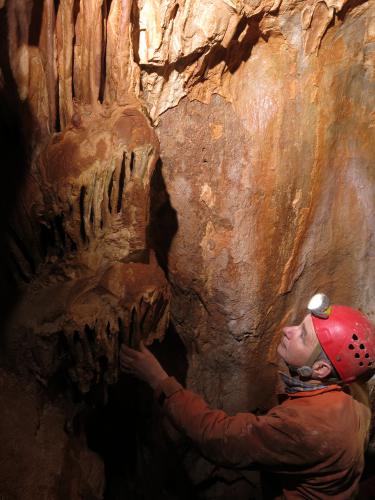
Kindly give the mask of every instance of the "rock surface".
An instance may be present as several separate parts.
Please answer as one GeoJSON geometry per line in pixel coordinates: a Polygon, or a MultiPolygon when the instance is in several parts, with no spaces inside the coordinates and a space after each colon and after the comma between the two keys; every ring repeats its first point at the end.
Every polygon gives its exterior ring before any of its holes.
{"type": "Polygon", "coordinates": [[[68,498],[73,500],[84,499],[98,500],[104,496],[104,467],[99,457],[88,449],[84,440],[70,437],[66,432],[67,420],[66,400],[46,401],[41,392],[32,382],[21,385],[16,377],[0,369],[0,398],[2,410],[2,423],[0,427],[1,450],[0,459],[0,491],[3,498],[15,500],[24,498],[37,499],[68,498]]]}
{"type": "MultiPolygon", "coordinates": [[[[23,387],[30,376],[48,402],[52,416],[46,420],[47,443],[39,450],[32,424],[19,431],[18,426],[31,413],[38,413],[40,405],[34,393],[29,396],[23,409],[23,391],[8,409],[9,426],[4,429],[9,438],[1,451],[0,461],[6,463],[7,481],[0,488],[0,495],[34,498],[102,498],[104,490],[104,467],[100,458],[89,451],[86,441],[69,435],[65,428],[66,412],[84,416],[107,402],[108,384],[117,383],[119,376],[119,348],[123,342],[137,348],[141,339],[147,344],[164,336],[169,317],[170,288],[164,274],[147,242],[151,181],[159,156],[159,142],[149,120],[131,88],[135,80],[132,74],[134,63],[130,57],[129,10],[123,2],[111,2],[111,8],[103,1],[21,2],[10,0],[1,12],[2,40],[1,102],[13,109],[9,114],[2,109],[1,126],[7,133],[9,116],[18,113],[23,132],[12,130],[14,143],[21,138],[20,144],[4,143],[4,150],[24,148],[24,166],[11,159],[14,175],[11,193],[3,185],[3,195],[10,199],[5,222],[8,249],[5,291],[13,290],[12,308],[3,303],[2,362],[14,381],[12,388],[23,387]],[[28,462],[23,483],[12,491],[12,484],[22,471],[10,466],[18,460],[28,462]],[[54,475],[45,482],[40,479],[44,466],[44,454],[54,475]],[[18,433],[20,442],[25,441],[25,454],[18,445],[13,452],[11,442],[18,433]],[[89,470],[94,461],[98,478],[90,484],[89,470]],[[71,472],[75,460],[83,460],[82,471],[71,472]],[[53,398],[49,387],[57,381],[64,381],[57,384],[53,398]]],[[[9,391],[4,394],[4,401],[11,396],[9,391]]]]}
{"type": "MultiPolygon", "coordinates": [[[[101,1],[64,1],[57,5],[48,0],[38,7],[34,2],[8,2],[5,19],[8,37],[4,39],[8,51],[3,61],[9,65],[4,84],[5,93],[15,85],[19,102],[28,106],[20,112],[28,134],[29,170],[18,187],[17,200],[11,217],[8,242],[12,277],[23,296],[10,321],[9,344],[17,344],[20,331],[35,340],[39,336],[50,337],[63,335],[72,359],[69,371],[82,392],[88,392],[91,386],[102,379],[113,384],[118,377],[118,352],[121,341],[137,345],[142,338],[147,343],[163,336],[168,320],[169,286],[147,243],[151,181],[159,156],[159,145],[155,132],[132,91],[129,27],[129,11],[119,2],[112,2],[111,8],[101,1]],[[103,24],[108,30],[103,34],[103,24]]],[[[48,369],[44,377],[53,376],[48,369]]]]}
{"type": "MultiPolygon", "coordinates": [[[[199,42],[202,25],[191,19],[196,35],[192,38],[187,24],[186,34],[164,59],[170,63],[177,51],[190,64],[178,74],[183,79],[197,64],[206,65],[198,81],[186,80],[183,86],[185,96],[157,118],[164,177],[171,204],[177,213],[178,231],[173,241],[169,257],[169,276],[174,286],[173,319],[179,332],[186,342],[191,358],[188,380],[213,402],[234,410],[249,404],[263,405],[269,396],[266,383],[269,370],[258,368],[275,361],[274,350],[282,324],[301,319],[307,299],[317,290],[324,290],[334,302],[350,304],[361,309],[374,318],[373,284],[374,238],[374,164],[373,118],[375,77],[374,40],[375,17],[372,2],[346,3],[283,2],[276,10],[269,11],[266,2],[253,11],[242,11],[241,19],[228,42],[222,43],[224,30],[213,22],[206,25],[207,43],[199,42]],[[194,51],[187,42],[192,39],[207,50],[193,64],[188,58],[194,51]]],[[[159,113],[170,105],[166,93],[176,96],[171,79],[161,74],[163,92],[155,92],[156,100],[146,93],[151,113],[159,113]]],[[[166,27],[157,54],[163,55],[173,34],[166,27]]],[[[151,78],[152,70],[145,65],[142,79],[151,78]]],[[[203,1],[198,6],[209,16],[211,12],[203,1]]],[[[149,56],[149,63],[156,71],[155,54],[149,56]]]]}
{"type": "MultiPolygon", "coordinates": [[[[302,319],[309,296],[318,290],[328,293],[332,301],[358,307],[375,319],[374,285],[375,231],[374,111],[375,107],[375,0],[198,0],[186,1],[166,0],[67,0],[38,2],[11,0],[0,3],[4,42],[1,51],[0,89],[21,116],[30,159],[13,220],[12,253],[24,297],[19,303],[9,340],[11,352],[17,351],[19,338],[33,357],[22,357],[42,384],[57,370],[58,331],[68,331],[76,370],[69,374],[85,393],[103,370],[98,359],[106,353],[108,382],[116,380],[120,309],[127,309],[126,330],[135,329],[139,339],[139,316],[153,318],[143,336],[150,340],[162,337],[170,298],[168,284],[149,247],[153,247],[171,285],[171,320],[187,351],[187,385],[201,392],[211,404],[233,411],[267,408],[272,404],[277,363],[275,351],[282,325],[302,319]],[[114,344],[97,351],[97,361],[91,359],[86,341],[102,311],[106,319],[98,329],[99,345],[114,344]],[[43,306],[53,294],[59,307],[43,306]],[[30,328],[30,311],[39,309],[30,328]],[[31,347],[39,334],[42,347],[31,347]],[[135,156],[139,160],[132,176],[135,156]]],[[[210,466],[200,467],[199,475],[210,477],[210,466]]]]}

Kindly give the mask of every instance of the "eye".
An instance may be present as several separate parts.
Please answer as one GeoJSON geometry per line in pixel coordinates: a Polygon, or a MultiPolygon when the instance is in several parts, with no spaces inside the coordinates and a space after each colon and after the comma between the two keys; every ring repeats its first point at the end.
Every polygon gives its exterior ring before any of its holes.
{"type": "Polygon", "coordinates": [[[305,338],[307,334],[307,332],[304,324],[302,324],[302,338],[305,338]]]}

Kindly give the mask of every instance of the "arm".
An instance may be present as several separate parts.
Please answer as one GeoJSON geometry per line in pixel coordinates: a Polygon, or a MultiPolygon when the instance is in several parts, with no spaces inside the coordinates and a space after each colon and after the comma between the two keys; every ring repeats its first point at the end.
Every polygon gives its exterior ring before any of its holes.
{"type": "Polygon", "coordinates": [[[163,408],[175,427],[189,437],[200,448],[203,455],[217,464],[228,467],[248,467],[252,465],[261,465],[282,471],[296,470],[300,464],[305,470],[308,462],[307,452],[302,441],[303,434],[294,419],[293,412],[280,406],[265,416],[257,416],[250,412],[242,413],[230,416],[221,410],[211,409],[203,399],[194,392],[184,389],[172,376],[162,382],[158,389],[166,395],[163,408]]]}
{"type": "Polygon", "coordinates": [[[277,407],[269,414],[259,417],[251,413],[240,413],[234,416],[228,416],[224,411],[211,409],[201,397],[191,391],[184,389],[173,377],[169,377],[152,354],[141,344],[141,352],[135,351],[127,347],[122,347],[120,355],[120,362],[123,370],[136,376],[147,382],[156,391],[157,395],[163,395],[163,408],[175,427],[191,439],[201,450],[206,457],[217,464],[232,467],[244,467],[255,464],[265,465],[283,470],[300,465],[306,466],[306,452],[301,441],[301,435],[299,427],[300,421],[296,422],[294,413],[281,406],[277,407]]]}

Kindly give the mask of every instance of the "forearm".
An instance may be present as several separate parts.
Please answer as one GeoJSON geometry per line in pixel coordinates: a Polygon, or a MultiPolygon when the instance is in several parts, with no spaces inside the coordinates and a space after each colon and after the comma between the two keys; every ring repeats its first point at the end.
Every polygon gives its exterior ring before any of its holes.
{"type": "Polygon", "coordinates": [[[163,405],[163,409],[175,427],[193,441],[207,458],[216,463],[221,465],[235,467],[249,466],[253,461],[249,451],[247,439],[243,440],[244,427],[257,417],[251,413],[238,415],[234,417],[228,416],[224,411],[211,409],[201,397],[191,391],[185,389],[172,378],[164,381],[156,392],[159,402],[163,405]]]}

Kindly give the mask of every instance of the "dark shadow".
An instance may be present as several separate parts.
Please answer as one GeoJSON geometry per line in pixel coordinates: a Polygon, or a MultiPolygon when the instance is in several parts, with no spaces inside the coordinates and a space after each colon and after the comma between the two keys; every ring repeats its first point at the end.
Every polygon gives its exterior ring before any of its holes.
{"type": "Polygon", "coordinates": [[[200,70],[197,76],[197,81],[203,81],[208,71],[224,61],[230,73],[235,73],[241,64],[250,58],[253,48],[261,37],[265,38],[259,27],[259,23],[262,16],[258,15],[251,19],[242,18],[238,25],[231,41],[226,48],[219,44],[213,48],[205,57],[200,70]]]}
{"type": "Polygon", "coordinates": [[[132,5],[130,21],[132,26],[131,35],[130,33],[133,50],[134,58],[135,63],[139,65],[140,63],[139,50],[139,46],[140,28],[139,30],[140,20],[139,22],[140,16],[138,2],[133,2],[132,5]]]}
{"type": "Polygon", "coordinates": [[[166,332],[164,339],[160,342],[154,342],[150,347],[151,352],[156,356],[163,367],[169,375],[173,376],[185,387],[188,367],[186,349],[175,329],[173,323],[170,323],[166,332]]]}
{"type": "MultiPolygon", "coordinates": [[[[105,500],[119,500],[125,498],[132,500],[194,500],[194,489],[184,470],[181,457],[187,445],[173,442],[163,422],[161,409],[150,388],[144,383],[126,375],[121,375],[117,384],[109,388],[107,404],[96,407],[89,411],[84,424],[89,447],[101,456],[105,465],[106,487],[105,500]]],[[[168,278],[168,254],[174,236],[178,228],[176,212],[171,205],[170,200],[162,174],[162,163],[159,159],[152,177],[150,189],[150,220],[147,230],[147,246],[154,250],[159,264],[168,278]]],[[[185,385],[188,366],[186,349],[171,323],[162,342],[155,342],[150,348],[167,372],[185,385]]]]}
{"type": "Polygon", "coordinates": [[[0,338],[2,343],[6,323],[10,313],[17,300],[17,289],[10,265],[10,258],[7,235],[10,222],[15,213],[18,197],[29,169],[30,159],[30,138],[33,125],[32,114],[27,101],[22,102],[19,97],[16,83],[12,74],[9,57],[9,38],[7,16],[7,9],[0,9],[0,65],[3,80],[0,86],[0,147],[2,162],[0,190],[0,319],[0,338]]]}
{"type": "Polygon", "coordinates": [[[170,198],[166,188],[165,182],[162,173],[162,163],[159,158],[151,180],[150,193],[150,221],[147,230],[147,245],[154,250],[159,264],[168,278],[168,254],[173,239],[178,229],[178,224],[177,213],[170,203],[170,198]]]}
{"type": "Polygon", "coordinates": [[[360,482],[359,489],[358,498],[362,500],[371,500],[375,498],[375,438],[374,419],[372,419],[371,433],[369,443],[365,457],[365,465],[363,474],[360,482]]]}
{"type": "Polygon", "coordinates": [[[39,46],[40,35],[41,31],[43,14],[44,2],[34,2],[32,7],[31,18],[30,23],[29,38],[28,42],[30,46],[39,46]]]}
{"type": "Polygon", "coordinates": [[[112,0],[104,0],[102,4],[101,10],[102,14],[102,39],[101,62],[100,82],[99,91],[99,102],[103,104],[105,95],[104,97],[107,76],[106,72],[107,44],[107,31],[106,33],[108,19],[110,11],[112,0]]]}
{"type": "Polygon", "coordinates": [[[345,3],[343,7],[340,11],[336,13],[337,18],[341,21],[344,21],[347,14],[353,9],[361,5],[366,2],[368,1],[366,0],[349,0],[349,1],[345,3]]]}
{"type": "MultiPolygon", "coordinates": [[[[89,447],[100,455],[105,463],[106,483],[105,500],[119,500],[125,498],[131,500],[191,500],[195,498],[193,488],[182,466],[178,447],[172,443],[164,425],[161,409],[151,390],[146,384],[126,375],[122,375],[116,385],[109,388],[108,403],[104,406],[93,409],[86,419],[85,424],[89,447]]],[[[186,349],[171,324],[162,343],[156,343],[151,349],[169,373],[184,383],[187,370],[186,349]]]]}
{"type": "MultiPolygon", "coordinates": [[[[74,26],[73,37],[72,46],[75,47],[76,45],[76,29],[75,29],[79,12],[80,12],[80,0],[73,0],[73,28],[74,26]]],[[[73,49],[72,54],[72,60],[71,65],[72,63],[73,72],[71,81],[72,89],[72,95],[73,99],[76,97],[75,94],[74,80],[75,80],[74,76],[75,60],[75,52],[73,49]]]]}
{"type": "MultiPolygon", "coordinates": [[[[208,51],[201,47],[191,53],[179,58],[177,61],[167,65],[159,66],[152,64],[142,64],[141,67],[143,71],[157,74],[163,77],[165,81],[168,81],[171,74],[175,71],[183,73],[187,67],[191,66],[201,58],[204,60],[199,65],[199,71],[193,77],[196,82],[204,81],[206,77],[207,71],[225,61],[228,70],[233,73],[237,70],[242,62],[246,61],[250,58],[253,48],[261,37],[266,41],[269,38],[260,31],[259,24],[263,16],[261,13],[249,19],[244,16],[239,22],[235,32],[227,47],[224,47],[221,43],[217,43],[208,51]]],[[[139,63],[138,46],[138,42],[134,45],[135,49],[135,61],[139,63]]],[[[136,19],[137,12],[135,12],[132,17],[136,19]]],[[[136,32],[134,36],[140,35],[136,32]]]]}

